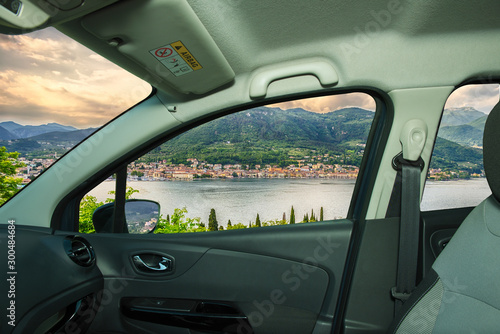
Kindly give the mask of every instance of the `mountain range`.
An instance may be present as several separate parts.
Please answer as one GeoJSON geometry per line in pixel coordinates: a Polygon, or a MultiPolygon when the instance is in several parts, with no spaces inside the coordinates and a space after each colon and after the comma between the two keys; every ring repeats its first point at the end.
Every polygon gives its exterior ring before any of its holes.
{"type": "Polygon", "coordinates": [[[0,146],[6,146],[9,151],[16,151],[21,153],[21,155],[30,158],[40,158],[55,154],[60,156],[75,145],[83,140],[98,129],[96,128],[80,129],[70,126],[63,125],[56,123],[50,123],[36,126],[28,125],[23,125],[10,121],[0,123],[0,146]]]}
{"type": "Polygon", "coordinates": [[[347,108],[323,114],[310,112],[300,108],[284,110],[278,108],[260,107],[225,116],[195,128],[183,134],[172,140],[169,146],[175,146],[180,144],[195,145],[201,144],[206,145],[214,144],[218,142],[229,142],[233,143],[282,140],[289,141],[293,147],[298,142],[314,142],[319,145],[326,143],[340,145],[365,143],[368,135],[370,125],[374,116],[374,112],[359,108],[347,108]]]}
{"type": "Polygon", "coordinates": [[[57,123],[50,123],[42,125],[35,126],[31,125],[21,125],[17,123],[10,121],[0,123],[0,140],[4,140],[19,139],[28,138],[47,133],[54,132],[70,132],[78,130],[75,127],[62,125],[57,123]]]}
{"type": "MultiPolygon", "coordinates": [[[[358,164],[360,153],[366,140],[374,116],[373,112],[359,108],[346,108],[323,114],[310,112],[299,108],[284,110],[277,108],[259,107],[220,118],[190,130],[155,149],[147,155],[152,159],[167,159],[174,163],[185,163],[186,158],[194,157],[215,163],[267,163],[279,161],[281,165],[290,163],[290,152],[304,155],[317,151],[323,154],[343,154],[343,158],[354,164],[358,164]]],[[[467,166],[482,169],[482,152],[474,147],[482,147],[482,135],[487,115],[471,107],[447,109],[444,111],[433,160],[432,167],[456,168],[460,166],[467,166]]],[[[51,149],[58,149],[62,146],[71,147],[98,129],[92,128],[80,130],[73,127],[53,123],[37,126],[25,126],[12,122],[2,122],[0,128],[0,145],[9,145],[9,149],[33,156],[51,149]]]]}
{"type": "Polygon", "coordinates": [[[487,115],[470,107],[469,108],[451,109],[446,109],[443,114],[441,125],[438,135],[440,137],[465,146],[476,147],[482,147],[482,143],[485,123],[487,118],[487,115]]]}
{"type": "Polygon", "coordinates": [[[284,166],[297,163],[297,159],[317,154],[333,156],[344,155],[336,163],[343,159],[345,164],[359,164],[363,147],[366,142],[370,126],[374,116],[373,112],[359,108],[347,108],[324,114],[310,112],[299,108],[284,110],[278,108],[260,107],[225,116],[185,132],[154,150],[146,158],[153,160],[166,160],[176,164],[185,162],[187,158],[195,158],[215,164],[233,164],[238,163],[251,165],[258,164],[277,164],[284,166]]]}
{"type": "Polygon", "coordinates": [[[486,116],[486,114],[471,107],[463,107],[459,108],[448,108],[444,110],[441,122],[441,127],[452,126],[457,126],[469,123],[479,118],[486,116]]]}

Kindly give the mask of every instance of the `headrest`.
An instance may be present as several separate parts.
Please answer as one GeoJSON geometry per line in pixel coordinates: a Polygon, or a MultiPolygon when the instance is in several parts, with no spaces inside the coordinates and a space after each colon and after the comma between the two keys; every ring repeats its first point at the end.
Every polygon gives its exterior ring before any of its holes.
{"type": "Polygon", "coordinates": [[[493,109],[489,115],[486,122],[485,127],[483,141],[483,156],[484,168],[487,180],[493,194],[497,201],[500,201],[500,101],[493,109]]]}

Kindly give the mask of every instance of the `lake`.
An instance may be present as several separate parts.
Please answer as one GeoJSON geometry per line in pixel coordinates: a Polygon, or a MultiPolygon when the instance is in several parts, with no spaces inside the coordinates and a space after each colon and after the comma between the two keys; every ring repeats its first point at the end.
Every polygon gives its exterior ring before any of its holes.
{"type": "MultiPolygon", "coordinates": [[[[312,208],[319,219],[320,207],[324,207],[324,220],[342,218],[346,216],[356,180],[316,179],[245,179],[205,179],[190,181],[129,181],[128,185],[140,191],[133,198],[151,199],[158,201],[161,206],[161,213],[165,216],[173,213],[174,209],[186,207],[188,211],[187,216],[193,218],[199,216],[206,225],[211,208],[215,209],[219,225],[226,225],[229,218],[233,224],[254,222],[258,212],[261,221],[282,219],[284,212],[288,221],[292,204],[295,211],[296,221],[300,221],[307,212],[310,216],[312,208]]],[[[421,206],[424,211],[454,207],[475,206],[491,194],[486,179],[446,181],[427,181],[421,206]]],[[[107,191],[114,190],[114,181],[106,181],[89,193],[102,201],[109,196],[107,191]]]]}

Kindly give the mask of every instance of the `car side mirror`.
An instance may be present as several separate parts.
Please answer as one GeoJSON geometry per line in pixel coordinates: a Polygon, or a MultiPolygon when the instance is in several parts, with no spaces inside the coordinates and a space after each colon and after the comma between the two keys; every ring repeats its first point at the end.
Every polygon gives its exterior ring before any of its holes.
{"type": "MultiPolygon", "coordinates": [[[[144,234],[153,232],[158,222],[160,213],[160,207],[159,203],[150,200],[132,199],[125,202],[125,219],[126,231],[131,234],[144,234]]],[[[108,203],[96,209],[93,214],[92,220],[97,233],[109,233],[113,232],[113,223],[114,203],[108,203]]]]}

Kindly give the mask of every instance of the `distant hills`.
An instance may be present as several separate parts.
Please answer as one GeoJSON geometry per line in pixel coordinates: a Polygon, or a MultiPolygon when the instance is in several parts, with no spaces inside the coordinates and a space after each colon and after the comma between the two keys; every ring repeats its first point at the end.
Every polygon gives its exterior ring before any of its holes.
{"type": "Polygon", "coordinates": [[[43,141],[56,142],[60,141],[65,142],[79,142],[81,141],[97,130],[97,128],[88,128],[88,129],[68,131],[57,131],[49,132],[34,136],[28,138],[32,140],[43,141]]]}
{"type": "Polygon", "coordinates": [[[449,126],[441,128],[438,134],[439,137],[455,142],[462,145],[473,147],[482,147],[484,127],[479,129],[468,124],[453,126],[449,126]]]}
{"type": "Polygon", "coordinates": [[[77,129],[71,126],[67,126],[61,125],[57,123],[50,123],[42,125],[35,126],[31,125],[21,125],[11,121],[0,123],[0,140],[19,139],[28,138],[47,133],[54,132],[69,132],[77,130],[77,129]]]}
{"type": "Polygon", "coordinates": [[[56,123],[50,123],[36,126],[28,125],[21,125],[11,121],[0,123],[0,146],[7,146],[9,151],[17,151],[24,155],[31,157],[39,157],[47,155],[47,151],[61,155],[66,151],[93,133],[98,128],[91,128],[80,130],[71,126],[67,126],[56,123]]]}
{"type": "MultiPolygon", "coordinates": [[[[259,107],[220,118],[195,128],[173,139],[150,152],[145,158],[151,160],[166,159],[173,163],[186,163],[186,159],[192,157],[212,163],[277,164],[285,166],[309,155],[330,155],[338,158],[330,158],[329,163],[340,163],[359,165],[374,113],[360,108],[346,108],[323,114],[314,113],[299,108],[286,110],[277,108],[259,107]]],[[[487,115],[470,107],[445,109],[442,119],[442,125],[438,135],[435,152],[431,167],[451,169],[465,168],[471,171],[482,170],[482,150],[473,147],[482,147],[482,136],[487,115]]],[[[27,156],[36,157],[52,151],[62,154],[98,129],[92,128],[80,130],[73,127],[53,123],[37,126],[25,126],[12,122],[2,122],[0,126],[0,145],[7,145],[11,151],[16,150],[27,156]]]]}
{"type": "Polygon", "coordinates": [[[216,164],[231,164],[238,163],[251,165],[258,164],[277,164],[283,166],[291,164],[296,164],[298,159],[314,155],[343,155],[335,160],[331,159],[330,163],[334,163],[359,164],[374,113],[360,108],[347,108],[324,114],[310,112],[299,108],[284,110],[277,108],[260,107],[223,117],[195,128],[171,140],[149,154],[151,160],[161,159],[177,163],[185,163],[187,158],[194,158],[216,164]]]}
{"type": "Polygon", "coordinates": [[[467,108],[462,108],[446,109],[443,114],[442,123],[438,136],[459,144],[472,147],[482,147],[482,143],[485,123],[488,115],[469,107],[468,106],[467,108]]]}
{"type": "Polygon", "coordinates": [[[223,117],[195,128],[186,133],[179,136],[171,142],[174,146],[178,144],[196,145],[201,144],[206,145],[229,141],[233,143],[282,140],[291,142],[291,146],[296,146],[297,142],[302,143],[313,142],[319,145],[325,144],[350,144],[365,143],[368,134],[369,128],[374,116],[373,112],[359,108],[347,108],[323,114],[310,112],[300,108],[284,110],[277,108],[260,107],[223,117]]]}
{"type": "Polygon", "coordinates": [[[459,108],[449,108],[444,110],[441,122],[441,127],[450,126],[456,126],[460,125],[467,124],[479,118],[486,116],[486,114],[475,109],[471,107],[463,107],[459,108]]]}
{"type": "Polygon", "coordinates": [[[461,108],[452,108],[444,110],[440,128],[436,142],[431,164],[431,168],[440,168],[444,170],[467,170],[474,173],[480,173],[483,168],[482,153],[482,142],[485,123],[488,115],[470,107],[465,107],[461,108]]]}
{"type": "Polygon", "coordinates": [[[6,140],[17,139],[18,137],[9,131],[2,127],[0,127],[0,140],[6,140]]]}

